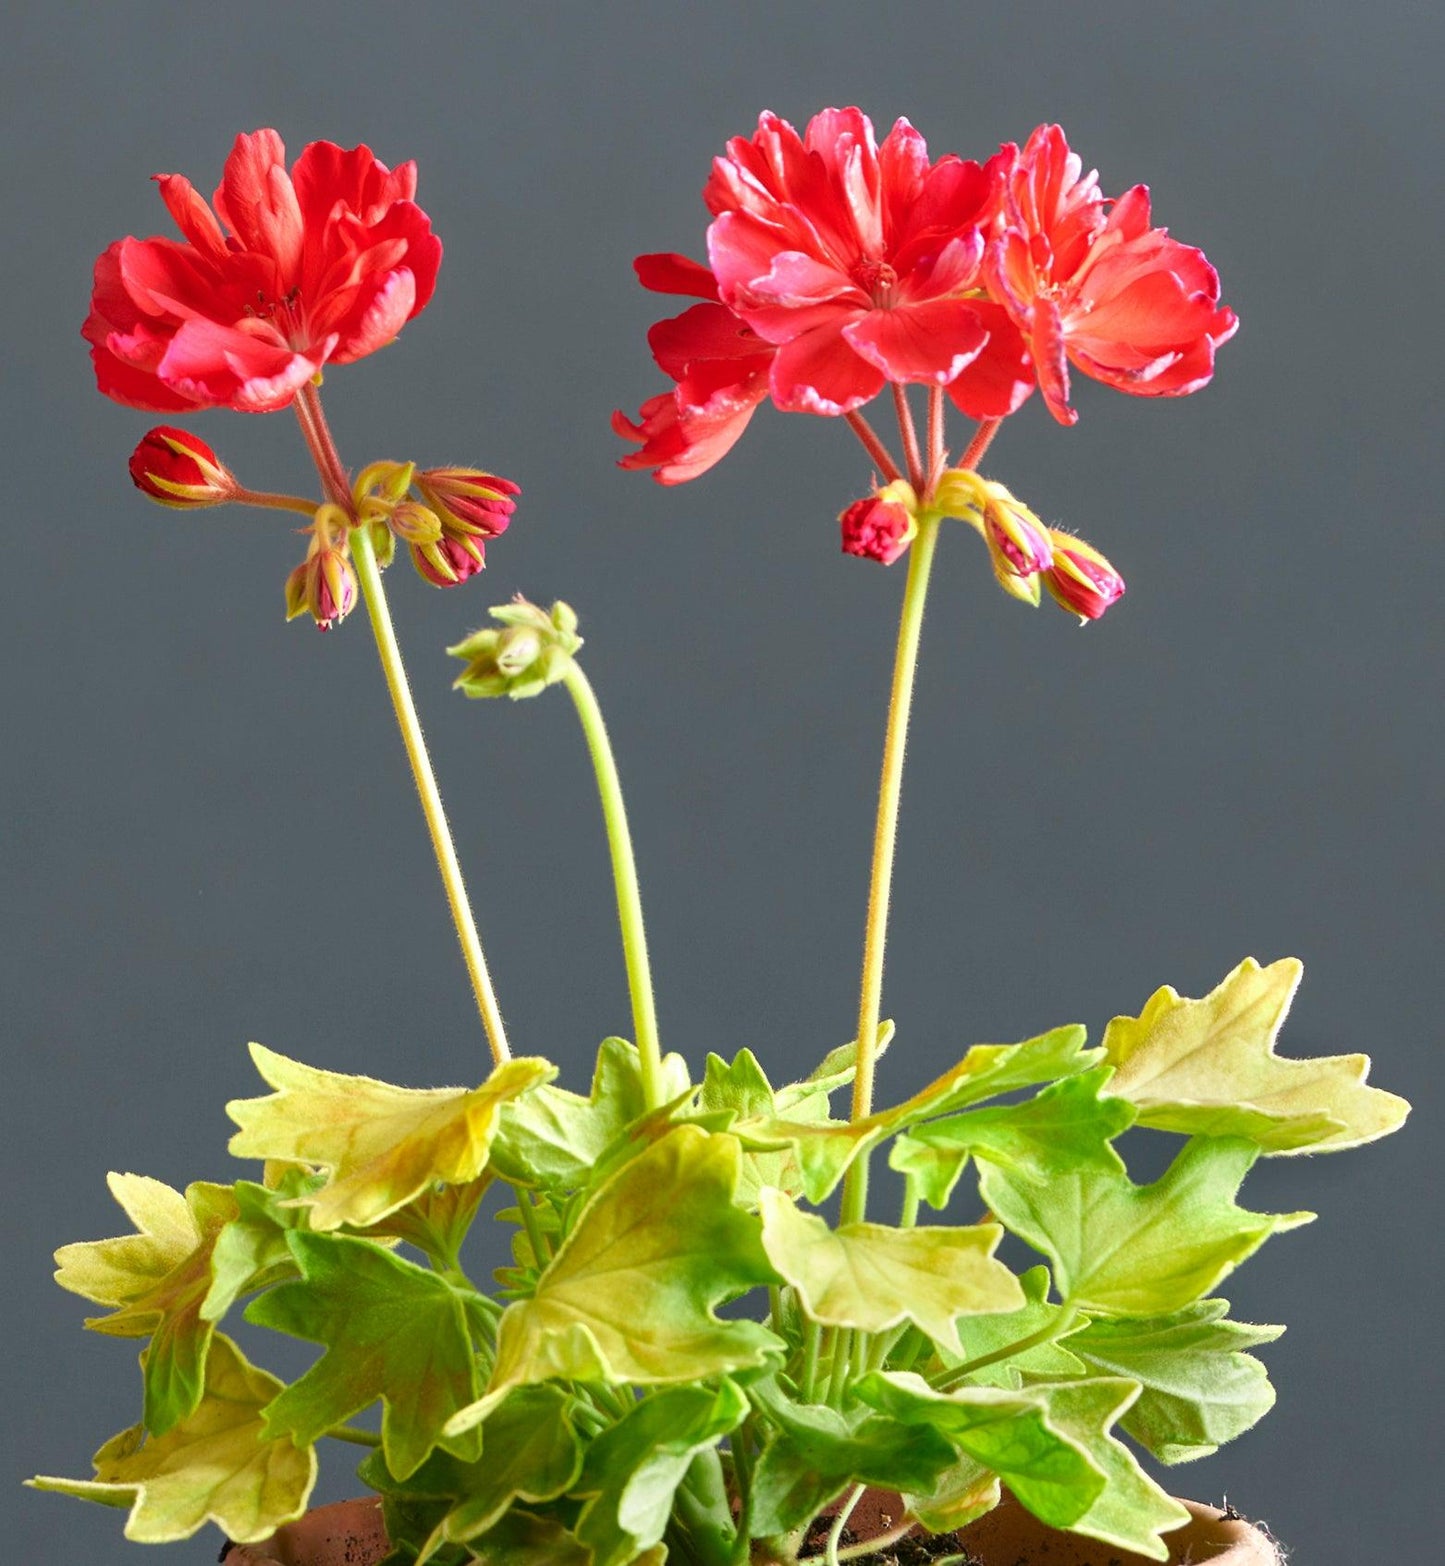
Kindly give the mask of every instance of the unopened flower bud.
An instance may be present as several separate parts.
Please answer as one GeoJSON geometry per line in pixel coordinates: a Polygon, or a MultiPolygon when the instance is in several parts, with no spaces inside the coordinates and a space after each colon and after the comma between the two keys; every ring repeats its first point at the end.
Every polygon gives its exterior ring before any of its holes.
{"type": "Polygon", "coordinates": [[[911,486],[900,480],[881,488],[873,495],[854,502],[839,517],[842,533],[842,548],[845,553],[889,565],[902,555],[916,533],[916,496],[911,486]]]}
{"type": "Polygon", "coordinates": [[[369,464],[357,475],[352,487],[353,502],[359,517],[370,519],[367,512],[391,508],[406,499],[415,473],[415,464],[383,460],[369,464]]]}
{"type": "Polygon", "coordinates": [[[288,576],[285,592],[288,620],[309,611],[320,630],[328,630],[347,615],[355,605],[358,589],[356,577],[346,553],[347,520],[338,506],[324,505],[317,512],[307,559],[288,576]]]}
{"type": "Polygon", "coordinates": [[[1104,555],[1081,539],[1052,529],[1053,565],[1041,575],[1045,585],[1056,602],[1085,621],[1098,619],[1125,591],[1125,582],[1104,555]]]}
{"type": "Polygon", "coordinates": [[[413,563],[419,574],[435,586],[446,587],[458,585],[485,567],[485,550],[480,539],[446,534],[444,523],[442,537],[428,543],[411,545],[410,552],[413,563]]]}
{"type": "Polygon", "coordinates": [[[394,506],[388,519],[391,532],[401,541],[408,544],[421,544],[432,543],[442,538],[443,532],[441,520],[433,510],[417,502],[406,500],[394,506]]]}
{"type": "Polygon", "coordinates": [[[151,499],[176,509],[196,509],[225,503],[233,499],[240,489],[235,478],[200,437],[178,428],[162,426],[150,430],[137,445],[129,461],[129,471],[135,485],[151,499]]]}
{"type": "Polygon", "coordinates": [[[460,467],[426,469],[416,474],[415,483],[427,505],[437,512],[447,533],[457,533],[481,539],[499,536],[508,526],[521,488],[515,483],[482,470],[460,467]]]}
{"type": "Polygon", "coordinates": [[[1040,578],[1053,564],[1052,533],[1041,520],[1003,485],[966,468],[946,471],[935,488],[934,503],[942,513],[970,522],[983,536],[998,583],[1011,596],[1035,606],[1040,602],[1040,578]]]}
{"type": "Polygon", "coordinates": [[[549,612],[520,598],[509,605],[494,607],[489,611],[501,628],[484,627],[447,651],[467,664],[454,686],[472,697],[510,696],[513,700],[533,696],[563,678],[583,640],[576,635],[577,616],[569,606],[558,601],[549,612]]]}

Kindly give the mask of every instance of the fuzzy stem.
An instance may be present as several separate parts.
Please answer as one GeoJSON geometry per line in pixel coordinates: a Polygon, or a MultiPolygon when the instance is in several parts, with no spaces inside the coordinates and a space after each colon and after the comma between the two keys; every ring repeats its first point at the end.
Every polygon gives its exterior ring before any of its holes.
{"type": "MultiPolygon", "coordinates": [[[[852,1120],[863,1120],[871,1113],[887,925],[905,750],[925,601],[940,520],[924,513],[909,552],[909,567],[902,605],[886,730],[866,921],[852,1103],[852,1120]]],[[[865,1215],[868,1183],[867,1153],[855,1158],[846,1175],[839,1222],[861,1222],[865,1215]]]]}
{"type": "Polygon", "coordinates": [[[846,414],[846,421],[857,436],[887,482],[893,482],[902,477],[902,472],[882,441],[862,414],[855,411],[846,414]]]}
{"type": "Polygon", "coordinates": [[[327,1436],[347,1443],[375,1449],[381,1445],[381,1437],[377,1433],[346,1425],[338,1425],[330,1428],[323,1433],[327,1436]]]}
{"type": "Polygon", "coordinates": [[[828,1566],[839,1566],[839,1546],[842,1534],[853,1511],[867,1486],[860,1484],[854,1488],[837,1513],[830,1528],[824,1554],[824,1559],[828,1566]]]}
{"type": "Polygon", "coordinates": [[[806,1404],[815,1400],[820,1345],[822,1330],[818,1322],[809,1319],[804,1330],[804,1357],[800,1383],[801,1401],[806,1404]]]}
{"type": "Polygon", "coordinates": [[[935,1384],[935,1391],[949,1391],[960,1385],[977,1371],[1041,1345],[1051,1342],[1066,1334],[1080,1315],[1077,1307],[1067,1307],[1057,1319],[1032,1334],[971,1360],[966,1361],[935,1384]]]}
{"type": "MultiPolygon", "coordinates": [[[[906,1521],[871,1539],[861,1541],[853,1545],[839,1548],[833,1557],[840,1563],[884,1552],[911,1532],[919,1525],[912,1517],[906,1521]]],[[[822,1555],[799,1557],[799,1566],[825,1559],[822,1555]]]]}
{"type": "Polygon", "coordinates": [[[231,503],[257,508],[289,511],[312,516],[317,508],[316,502],[302,497],[238,488],[229,497],[231,503]]]}
{"type": "Polygon", "coordinates": [[[959,467],[968,470],[975,469],[988,449],[1001,426],[1003,419],[982,420],[959,462],[959,467]]]}
{"type": "Polygon", "coordinates": [[[945,409],[943,388],[935,386],[928,390],[928,417],[929,483],[930,491],[936,482],[946,463],[945,432],[945,409]]]}
{"type": "Polygon", "coordinates": [[[892,387],[896,414],[903,443],[909,478],[915,492],[922,496],[926,487],[927,475],[924,469],[917,431],[905,387],[896,381],[892,387]]]}
{"type": "Polygon", "coordinates": [[[596,774],[611,857],[623,949],[646,1105],[652,1110],[661,1106],[663,1095],[661,1050],[636,864],[616,762],[595,693],[580,667],[573,661],[563,678],[577,709],[596,774]]]}

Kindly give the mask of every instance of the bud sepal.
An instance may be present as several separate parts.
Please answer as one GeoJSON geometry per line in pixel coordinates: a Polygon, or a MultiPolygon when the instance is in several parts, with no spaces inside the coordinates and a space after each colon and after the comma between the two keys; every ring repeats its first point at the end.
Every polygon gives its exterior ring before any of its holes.
{"type": "Polygon", "coordinates": [[[569,605],[558,601],[548,611],[519,597],[508,605],[492,607],[488,612],[500,627],[485,627],[448,649],[449,654],[464,661],[466,667],[453,686],[472,698],[506,696],[515,700],[534,696],[563,679],[583,641],[576,633],[578,618],[569,605]]]}

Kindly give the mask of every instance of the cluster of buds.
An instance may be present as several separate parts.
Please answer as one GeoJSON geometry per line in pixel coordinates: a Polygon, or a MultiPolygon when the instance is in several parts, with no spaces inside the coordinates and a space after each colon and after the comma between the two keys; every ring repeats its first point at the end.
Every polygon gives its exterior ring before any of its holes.
{"type": "Polygon", "coordinates": [[[243,494],[241,486],[205,441],[185,430],[161,425],[149,431],[138,444],[129,461],[129,473],[137,488],[157,503],[178,509],[198,509],[233,502],[243,494]]]}
{"type": "Polygon", "coordinates": [[[575,612],[564,602],[555,602],[549,611],[518,597],[509,605],[493,607],[488,611],[501,628],[483,627],[447,651],[463,661],[466,667],[453,686],[472,698],[504,696],[517,699],[534,696],[564,678],[583,640],[576,634],[578,620],[575,612]]]}
{"type": "Polygon", "coordinates": [[[1125,592],[1124,580],[1101,553],[1077,537],[1049,527],[1003,485],[968,469],[953,469],[942,474],[930,503],[938,513],[970,522],[983,536],[998,584],[1013,597],[1036,606],[1041,601],[1041,588],[1046,588],[1056,602],[1085,621],[1097,619],[1125,592]]]}
{"type": "Polygon", "coordinates": [[[348,540],[351,522],[341,507],[328,502],[317,509],[311,531],[311,540],[306,559],[289,574],[285,588],[286,613],[289,620],[309,611],[319,630],[325,631],[346,617],[356,602],[358,584],[349,556],[348,540]]]}
{"type": "Polygon", "coordinates": [[[455,467],[418,470],[414,464],[384,461],[371,464],[358,475],[352,490],[358,523],[371,527],[382,563],[388,562],[398,541],[405,545],[419,574],[438,587],[456,586],[485,567],[485,542],[507,530],[520,487],[484,470],[455,467]]]}

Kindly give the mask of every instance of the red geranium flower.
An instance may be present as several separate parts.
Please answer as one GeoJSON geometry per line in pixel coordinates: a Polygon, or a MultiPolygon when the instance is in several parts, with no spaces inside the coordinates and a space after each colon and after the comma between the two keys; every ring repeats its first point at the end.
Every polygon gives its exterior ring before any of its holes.
{"type": "Polygon", "coordinates": [[[160,412],[221,405],[256,413],[284,408],[326,362],[349,363],[387,344],[430,299],[442,252],[425,213],[413,203],[417,170],[412,162],[391,171],[364,146],[346,150],[326,141],[308,144],[288,174],[282,138],[272,129],[237,137],[211,208],[182,175],[157,175],[162,197],[185,239],[122,239],[108,248],[96,262],[91,313],[84,326],[101,391],[123,404],[160,412]]]}
{"type": "Polygon", "coordinates": [[[1094,173],[1085,176],[1059,125],[1036,128],[1022,152],[1010,144],[1002,150],[1008,162],[1001,232],[988,249],[988,285],[1027,336],[1046,404],[1059,423],[1074,424],[1078,415],[1068,404],[1068,362],[1096,379],[1137,396],[1174,396],[1196,391],[1212,378],[1215,347],[1233,335],[1238,323],[1233,311],[1219,305],[1219,278],[1202,253],[1151,227],[1148,187],[1137,185],[1112,205],[1101,195],[1094,173]]]}
{"type": "Polygon", "coordinates": [[[879,148],[867,116],[854,108],[826,110],[812,119],[803,138],[775,114],[765,113],[752,140],[734,139],[715,165],[703,195],[714,216],[707,240],[722,303],[778,349],[770,370],[771,398],[782,409],[840,416],[873,399],[887,382],[947,386],[953,401],[971,417],[1001,417],[1015,410],[1033,386],[1022,338],[1004,311],[984,297],[984,234],[999,212],[1004,155],[984,166],[949,155],[931,163],[923,137],[901,118],[879,148]]]}
{"type": "Polygon", "coordinates": [[[718,301],[717,282],[709,269],[680,255],[667,253],[639,256],[633,264],[643,286],[652,291],[707,300],[652,326],[647,337],[659,367],[676,382],[675,390],[655,396],[642,405],[636,422],[617,410],[612,418],[615,433],[641,446],[618,463],[624,469],[652,469],[655,480],[666,485],[685,482],[708,470],[735,444],[768,391],[768,373],[776,350],[718,301]]]}

